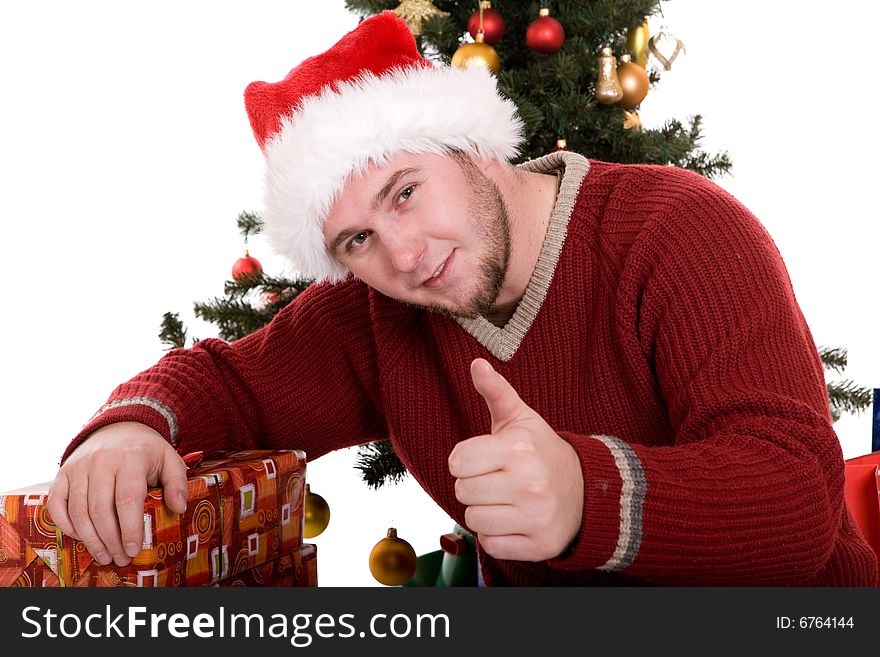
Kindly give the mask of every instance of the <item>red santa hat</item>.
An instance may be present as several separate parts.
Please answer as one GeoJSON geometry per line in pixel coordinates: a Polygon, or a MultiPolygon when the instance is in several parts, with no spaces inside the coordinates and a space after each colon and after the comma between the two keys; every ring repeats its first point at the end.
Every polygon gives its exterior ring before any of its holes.
{"type": "Polygon", "coordinates": [[[253,131],[266,159],[263,219],[265,236],[275,250],[285,256],[296,272],[317,280],[342,281],[349,271],[326,251],[322,230],[327,215],[347,179],[401,151],[416,153],[443,153],[456,150],[509,162],[516,154],[524,129],[513,102],[498,94],[495,78],[485,66],[472,66],[465,69],[435,65],[419,55],[412,32],[394,12],[386,11],[363,21],[325,53],[304,60],[279,83],[253,82],[245,89],[245,104],[253,131]]]}

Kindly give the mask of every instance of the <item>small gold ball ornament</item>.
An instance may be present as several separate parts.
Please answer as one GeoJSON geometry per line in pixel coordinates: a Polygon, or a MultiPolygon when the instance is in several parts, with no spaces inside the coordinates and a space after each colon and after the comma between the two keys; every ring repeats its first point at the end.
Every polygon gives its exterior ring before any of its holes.
{"type": "Polygon", "coordinates": [[[501,69],[500,59],[495,50],[489,45],[484,42],[484,34],[478,31],[474,42],[465,44],[458,48],[452,57],[451,64],[459,68],[467,68],[475,63],[477,63],[487,66],[493,74],[497,74],[501,69]]]}
{"type": "Polygon", "coordinates": [[[620,59],[621,62],[617,69],[617,75],[623,94],[620,100],[620,105],[627,109],[632,109],[638,106],[644,99],[647,95],[649,88],[649,79],[646,71],[632,61],[629,54],[623,54],[620,59]]]}
{"type": "Polygon", "coordinates": [[[323,532],[329,524],[330,518],[330,509],[328,504],[323,497],[310,491],[310,486],[306,483],[305,490],[304,517],[304,538],[314,538],[323,532]]]}
{"type": "Polygon", "coordinates": [[[396,527],[387,529],[387,535],[376,544],[372,550],[369,559],[369,568],[374,578],[382,584],[389,586],[399,586],[411,579],[416,570],[417,564],[417,557],[413,548],[407,541],[398,537],[396,527]]]}

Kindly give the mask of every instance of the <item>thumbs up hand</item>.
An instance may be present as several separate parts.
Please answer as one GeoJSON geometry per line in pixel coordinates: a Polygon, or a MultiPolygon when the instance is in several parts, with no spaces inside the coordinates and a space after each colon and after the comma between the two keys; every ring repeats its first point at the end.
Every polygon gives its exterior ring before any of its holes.
{"type": "Polygon", "coordinates": [[[465,524],[478,538],[484,550],[497,559],[540,561],[558,556],[580,532],[583,509],[584,487],[580,461],[573,447],[553,430],[541,416],[524,403],[511,385],[485,359],[475,359],[471,365],[471,375],[475,387],[485,400],[491,415],[491,434],[472,437],[457,444],[448,459],[450,473],[456,478],[455,493],[459,501],[466,505],[465,524]]]}

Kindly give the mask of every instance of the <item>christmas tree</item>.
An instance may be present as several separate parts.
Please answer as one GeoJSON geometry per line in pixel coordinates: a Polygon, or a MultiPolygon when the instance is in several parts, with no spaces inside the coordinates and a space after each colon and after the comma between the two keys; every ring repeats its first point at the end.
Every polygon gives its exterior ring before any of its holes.
{"type": "Polygon", "coordinates": [[[608,104],[597,97],[602,50],[607,47],[619,60],[629,56],[651,84],[659,82],[660,74],[647,58],[646,18],[659,12],[658,0],[599,0],[591,2],[479,1],[430,0],[346,0],[346,7],[363,18],[391,8],[411,25],[422,55],[438,63],[449,65],[463,45],[474,40],[467,28],[477,26],[483,8],[484,40],[496,53],[501,66],[497,74],[499,91],[514,101],[526,126],[526,142],[521,149],[520,161],[547,154],[563,138],[567,149],[607,162],[671,164],[714,177],[729,171],[731,165],[727,153],[709,154],[700,149],[701,118],[698,114],[685,123],[671,118],[659,129],[641,129],[637,116],[638,101],[608,104]],[[549,16],[540,16],[541,9],[553,10],[549,16]],[[561,26],[561,32],[552,31],[553,22],[561,26]]]}
{"type": "MultiPolygon", "coordinates": [[[[240,339],[266,324],[284,307],[310,284],[311,280],[299,278],[272,277],[265,274],[259,262],[245,251],[245,255],[234,264],[232,278],[224,284],[224,296],[193,304],[195,316],[217,326],[219,338],[228,341],[240,339]]],[[[199,339],[193,337],[188,340],[188,332],[177,313],[166,312],[162,321],[159,338],[169,349],[184,347],[194,344],[199,339]]],[[[252,212],[243,211],[238,215],[237,224],[246,246],[250,236],[260,234],[263,222],[252,212]]]]}
{"type": "MultiPolygon", "coordinates": [[[[697,114],[685,122],[670,117],[660,128],[643,128],[638,118],[638,106],[653,85],[660,83],[661,69],[668,67],[683,44],[669,34],[658,33],[664,40],[649,38],[646,18],[661,12],[657,0],[597,0],[590,2],[461,2],[457,0],[346,0],[346,7],[363,18],[392,8],[408,23],[424,56],[442,65],[457,65],[473,57],[484,61],[497,71],[499,91],[514,101],[525,124],[525,138],[519,162],[542,155],[556,148],[567,148],[596,159],[614,162],[670,165],[689,169],[713,179],[728,172],[732,165],[726,153],[709,154],[700,149],[701,117],[697,114]]],[[[217,325],[219,337],[233,342],[267,323],[310,284],[310,280],[270,277],[248,253],[238,261],[222,297],[194,305],[195,316],[217,325]]],[[[407,473],[388,440],[359,446],[356,467],[370,488],[401,480],[407,473]]],[[[843,412],[856,413],[872,404],[872,391],[847,380],[828,384],[831,417],[835,422],[843,412]]],[[[169,348],[187,346],[187,331],[176,314],[168,312],[163,319],[160,338],[169,348]]],[[[820,348],[824,368],[840,373],[846,365],[846,350],[820,348]]],[[[242,211],[237,222],[245,243],[262,228],[258,215],[242,211]]]]}

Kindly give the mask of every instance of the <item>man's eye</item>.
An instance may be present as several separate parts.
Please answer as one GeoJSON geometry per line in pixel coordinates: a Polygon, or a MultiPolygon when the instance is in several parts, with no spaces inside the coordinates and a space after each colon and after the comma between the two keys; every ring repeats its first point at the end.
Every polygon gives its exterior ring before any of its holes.
{"type": "Polygon", "coordinates": [[[406,201],[412,194],[414,190],[414,186],[409,186],[402,190],[399,196],[399,201],[406,201]]]}
{"type": "Polygon", "coordinates": [[[346,248],[346,252],[350,252],[353,247],[357,247],[363,244],[366,240],[368,236],[368,231],[363,231],[353,236],[351,240],[347,243],[346,248]]]}

